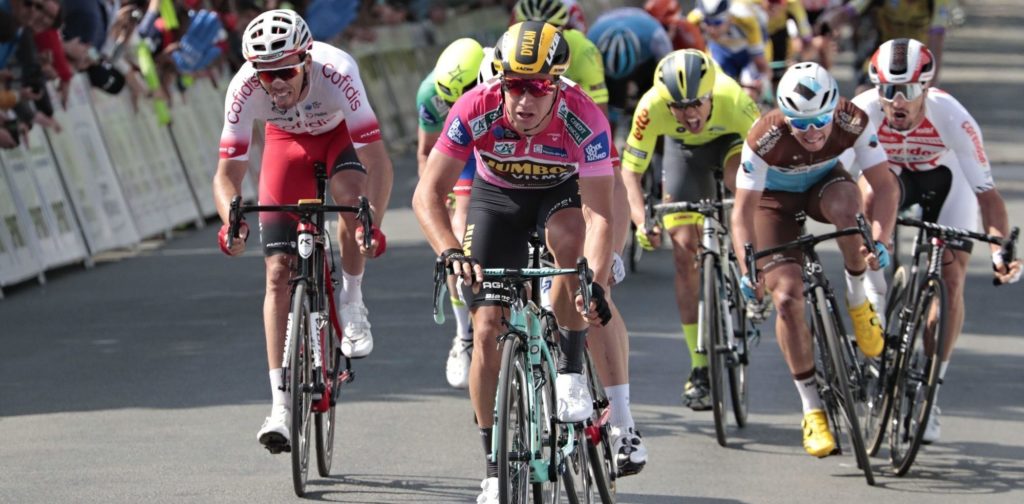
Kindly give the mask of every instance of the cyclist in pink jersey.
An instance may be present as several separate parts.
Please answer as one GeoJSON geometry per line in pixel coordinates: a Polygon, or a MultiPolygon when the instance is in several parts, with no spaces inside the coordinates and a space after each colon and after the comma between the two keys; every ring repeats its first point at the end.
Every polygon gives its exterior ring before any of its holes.
{"type": "MultiPolygon", "coordinates": [[[[225,118],[220,145],[220,161],[212,184],[218,212],[225,223],[218,236],[221,249],[230,256],[243,254],[249,226],[242,224],[241,239],[227,240],[227,224],[231,199],[241,193],[241,183],[247,170],[249,146],[254,119],[266,121],[266,140],[259,181],[259,201],[263,204],[294,204],[301,198],[316,198],[315,161],[328,165],[329,191],[336,204],[355,205],[360,195],[367,194],[375,211],[375,221],[379,223],[388,204],[392,180],[392,166],[380,136],[380,130],[352,57],[338,49],[313,41],[305,21],[292,10],[274,10],[263,13],[249,24],[243,36],[243,52],[247,61],[231,81],[225,103],[225,118]]],[[[296,217],[283,214],[266,214],[260,216],[260,233],[265,255],[266,289],[264,304],[265,337],[273,402],[271,413],[256,436],[273,454],[290,449],[288,396],[282,389],[282,357],[290,291],[288,282],[295,256],[296,217]]],[[[382,254],[387,244],[382,233],[375,229],[370,248],[361,247],[363,229],[357,229],[354,214],[341,214],[338,231],[342,258],[343,280],[339,303],[344,333],[341,349],[349,357],[365,357],[372,349],[372,337],[360,287],[365,257],[382,254]]]]}
{"type": "MultiPolygon", "coordinates": [[[[494,340],[500,332],[503,307],[507,302],[501,291],[483,284],[482,267],[524,267],[530,233],[541,228],[558,267],[573,267],[578,256],[585,255],[596,273],[591,310],[585,319],[577,279],[557,276],[551,292],[553,309],[561,330],[558,375],[556,379],[557,413],[560,421],[575,422],[590,417],[593,405],[582,370],[587,325],[606,324],[612,315],[603,294],[611,268],[611,216],[613,181],[609,127],[599,108],[577,87],[559,78],[570,61],[567,44],[554,26],[534,20],[512,25],[495,47],[495,64],[502,76],[464,94],[449,113],[444,132],[433,148],[414,195],[413,206],[431,246],[474,290],[472,305],[474,336],[469,391],[487,455],[490,450],[495,394],[501,359],[494,340]],[[452,231],[444,200],[470,155],[476,156],[478,169],[473,184],[466,234],[461,244],[452,231]],[[590,210],[585,222],[583,208],[590,210]]],[[[478,502],[497,502],[499,489],[497,465],[488,461],[478,502]]]]}

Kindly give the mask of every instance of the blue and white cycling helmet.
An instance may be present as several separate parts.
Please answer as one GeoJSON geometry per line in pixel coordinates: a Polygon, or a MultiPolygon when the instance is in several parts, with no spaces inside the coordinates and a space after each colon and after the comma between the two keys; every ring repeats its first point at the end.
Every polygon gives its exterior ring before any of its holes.
{"type": "Polygon", "coordinates": [[[610,29],[601,35],[596,44],[602,55],[606,78],[615,79],[622,79],[628,77],[638,66],[641,49],[640,41],[636,34],[626,28],[621,27],[610,29]]]}
{"type": "Polygon", "coordinates": [[[803,62],[789,67],[779,82],[777,90],[777,103],[784,115],[793,118],[809,118],[824,115],[833,111],[838,104],[839,92],[837,82],[828,71],[818,64],[811,62],[803,62]]]}

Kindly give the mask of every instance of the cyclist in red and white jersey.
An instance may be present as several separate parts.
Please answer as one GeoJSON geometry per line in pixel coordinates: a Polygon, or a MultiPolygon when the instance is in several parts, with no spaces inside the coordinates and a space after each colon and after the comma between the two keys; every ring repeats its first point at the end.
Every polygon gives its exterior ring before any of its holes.
{"type": "MultiPolygon", "coordinates": [[[[368,194],[379,224],[389,200],[393,168],[381,139],[378,123],[352,57],[339,49],[313,41],[305,21],[292,10],[274,10],[263,13],[250,23],[243,35],[243,53],[247,61],[231,81],[225,103],[225,119],[220,144],[220,159],[212,185],[219,214],[224,223],[218,237],[222,251],[235,257],[244,251],[245,239],[227,240],[230,201],[239,193],[247,168],[253,121],[266,121],[266,137],[259,182],[259,203],[268,205],[296,203],[299,199],[317,197],[313,163],[324,162],[328,168],[330,194],[337,204],[356,205],[360,195],[368,194]]],[[[260,235],[265,255],[266,277],[264,324],[273,403],[271,413],[258,434],[258,440],[274,453],[289,449],[288,400],[282,388],[282,358],[290,291],[288,282],[295,256],[296,224],[295,216],[268,213],[260,216],[260,235]]],[[[382,233],[375,228],[370,248],[361,247],[363,229],[358,229],[353,213],[344,213],[339,220],[338,234],[342,258],[343,280],[339,303],[344,335],[341,350],[350,357],[365,357],[372,349],[372,338],[360,287],[365,257],[382,254],[387,243],[382,233]]],[[[242,225],[241,238],[248,237],[248,225],[242,225]]]]}
{"type": "MultiPolygon", "coordinates": [[[[601,110],[576,86],[560,79],[569,63],[569,47],[555,26],[538,21],[528,21],[511,26],[495,48],[494,62],[500,69],[500,78],[477,86],[462,96],[449,113],[443,134],[435,144],[414,195],[413,207],[432,247],[473,289],[472,307],[474,334],[469,391],[487,455],[490,451],[496,385],[501,364],[496,342],[507,300],[503,290],[483,283],[482,267],[524,267],[530,234],[541,227],[557,267],[573,267],[578,256],[585,255],[596,273],[590,317],[583,318],[578,278],[557,276],[551,291],[552,306],[561,330],[559,345],[561,349],[556,378],[557,414],[560,421],[574,422],[589,418],[593,406],[583,371],[583,354],[588,324],[607,323],[612,314],[603,296],[611,270],[611,216],[613,181],[610,131],[601,110]],[[444,200],[470,155],[476,157],[477,164],[465,234],[461,244],[452,230],[444,200]],[[591,211],[585,222],[583,206],[591,211]]],[[[498,502],[498,467],[488,459],[478,503],[498,502]]]]}
{"type": "MultiPolygon", "coordinates": [[[[903,193],[901,210],[919,204],[925,221],[977,231],[979,213],[985,234],[1007,236],[1009,223],[1006,206],[994,183],[978,124],[966,109],[953,97],[940,89],[927,87],[935,73],[936,61],[930,50],[917,40],[903,38],[886,41],[875,53],[870,62],[869,77],[876,88],[863,92],[853,100],[879,126],[878,137],[901,184],[903,193]]],[[[964,319],[963,289],[971,247],[971,242],[957,243],[946,242],[949,248],[943,261],[943,274],[948,294],[949,306],[945,308],[950,331],[939,371],[941,384],[964,319]]],[[[1020,279],[1020,261],[1005,265],[998,245],[991,245],[994,275],[1006,284],[1020,279]]],[[[869,296],[876,298],[876,303],[884,303],[886,286],[882,271],[868,273],[866,285],[869,296]]],[[[938,406],[934,406],[922,441],[936,442],[940,435],[938,406]]],[[[861,182],[867,210],[872,210],[871,191],[861,182]]],[[[879,306],[879,314],[885,313],[885,306],[879,306]]]]}

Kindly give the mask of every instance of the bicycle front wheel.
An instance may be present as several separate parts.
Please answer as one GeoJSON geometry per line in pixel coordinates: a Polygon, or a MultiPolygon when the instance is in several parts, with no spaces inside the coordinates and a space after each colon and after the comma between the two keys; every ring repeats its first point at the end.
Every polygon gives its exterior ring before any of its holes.
{"type": "Polygon", "coordinates": [[[703,277],[702,292],[702,311],[703,320],[701,337],[708,362],[708,367],[710,391],[717,441],[719,445],[725,447],[727,443],[726,431],[727,413],[725,406],[725,400],[723,376],[726,366],[725,358],[726,346],[724,335],[721,308],[721,290],[716,262],[714,256],[706,253],[702,262],[702,273],[703,277]]]}
{"type": "MultiPolygon", "coordinates": [[[[818,286],[815,290],[816,308],[821,319],[826,348],[831,369],[829,380],[832,388],[832,406],[842,410],[833,412],[832,418],[842,417],[847,425],[846,433],[853,447],[855,457],[858,466],[863,472],[868,485],[874,485],[874,477],[860,427],[857,412],[858,405],[851,390],[851,379],[861,376],[851,345],[843,330],[834,301],[831,297],[826,297],[824,289],[818,286]]],[[[834,425],[833,429],[837,438],[841,430],[839,425],[834,425]]],[[[861,387],[862,383],[856,383],[856,387],[861,387]]]]}
{"type": "Polygon", "coordinates": [[[749,361],[748,321],[746,311],[746,307],[739,286],[740,271],[731,260],[728,264],[730,274],[725,277],[727,289],[725,293],[729,302],[730,313],[725,316],[732,317],[733,325],[733,340],[736,348],[730,348],[727,358],[730,395],[734,417],[738,428],[745,427],[748,415],[747,374],[747,368],[749,361]]]}
{"type": "Polygon", "coordinates": [[[526,357],[518,339],[511,337],[506,339],[503,345],[502,359],[496,400],[497,414],[493,428],[497,451],[494,455],[498,464],[500,489],[499,500],[502,504],[516,504],[528,502],[530,489],[530,462],[531,458],[529,406],[527,397],[530,392],[527,370],[526,357]]]}
{"type": "Polygon", "coordinates": [[[317,465],[319,475],[323,477],[329,476],[333,457],[335,428],[336,424],[336,403],[340,388],[339,378],[343,361],[338,343],[339,339],[334,324],[328,321],[323,330],[322,349],[324,376],[324,381],[331,387],[325,387],[324,394],[328,394],[328,388],[332,395],[326,398],[329,402],[328,410],[315,414],[315,430],[317,450],[317,465]]]}
{"type": "Polygon", "coordinates": [[[896,475],[902,476],[909,470],[919,449],[935,399],[941,360],[944,350],[944,332],[946,328],[946,290],[944,282],[938,278],[931,278],[927,282],[915,307],[908,343],[902,356],[893,398],[890,443],[891,461],[896,475]]]}
{"type": "Polygon", "coordinates": [[[287,335],[289,357],[288,382],[292,399],[290,432],[293,483],[296,496],[304,497],[308,471],[310,446],[309,441],[310,427],[311,397],[310,388],[313,382],[312,358],[311,351],[310,303],[305,280],[297,281],[292,296],[292,307],[287,335]]]}
{"type": "Polygon", "coordinates": [[[887,429],[900,349],[899,339],[902,335],[903,323],[901,313],[906,303],[908,271],[901,266],[893,276],[887,296],[885,318],[886,322],[885,343],[882,355],[875,359],[867,359],[864,372],[867,405],[860,420],[867,451],[870,456],[874,456],[883,442],[887,429]]]}

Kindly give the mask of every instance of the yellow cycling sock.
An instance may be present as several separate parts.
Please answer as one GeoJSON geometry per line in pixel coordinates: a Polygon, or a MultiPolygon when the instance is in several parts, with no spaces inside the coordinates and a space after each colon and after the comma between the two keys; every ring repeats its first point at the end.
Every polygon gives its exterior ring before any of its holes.
{"type": "Polygon", "coordinates": [[[682,327],[691,358],[691,368],[706,367],[708,364],[706,355],[697,353],[698,333],[698,324],[682,324],[682,327]]]}

